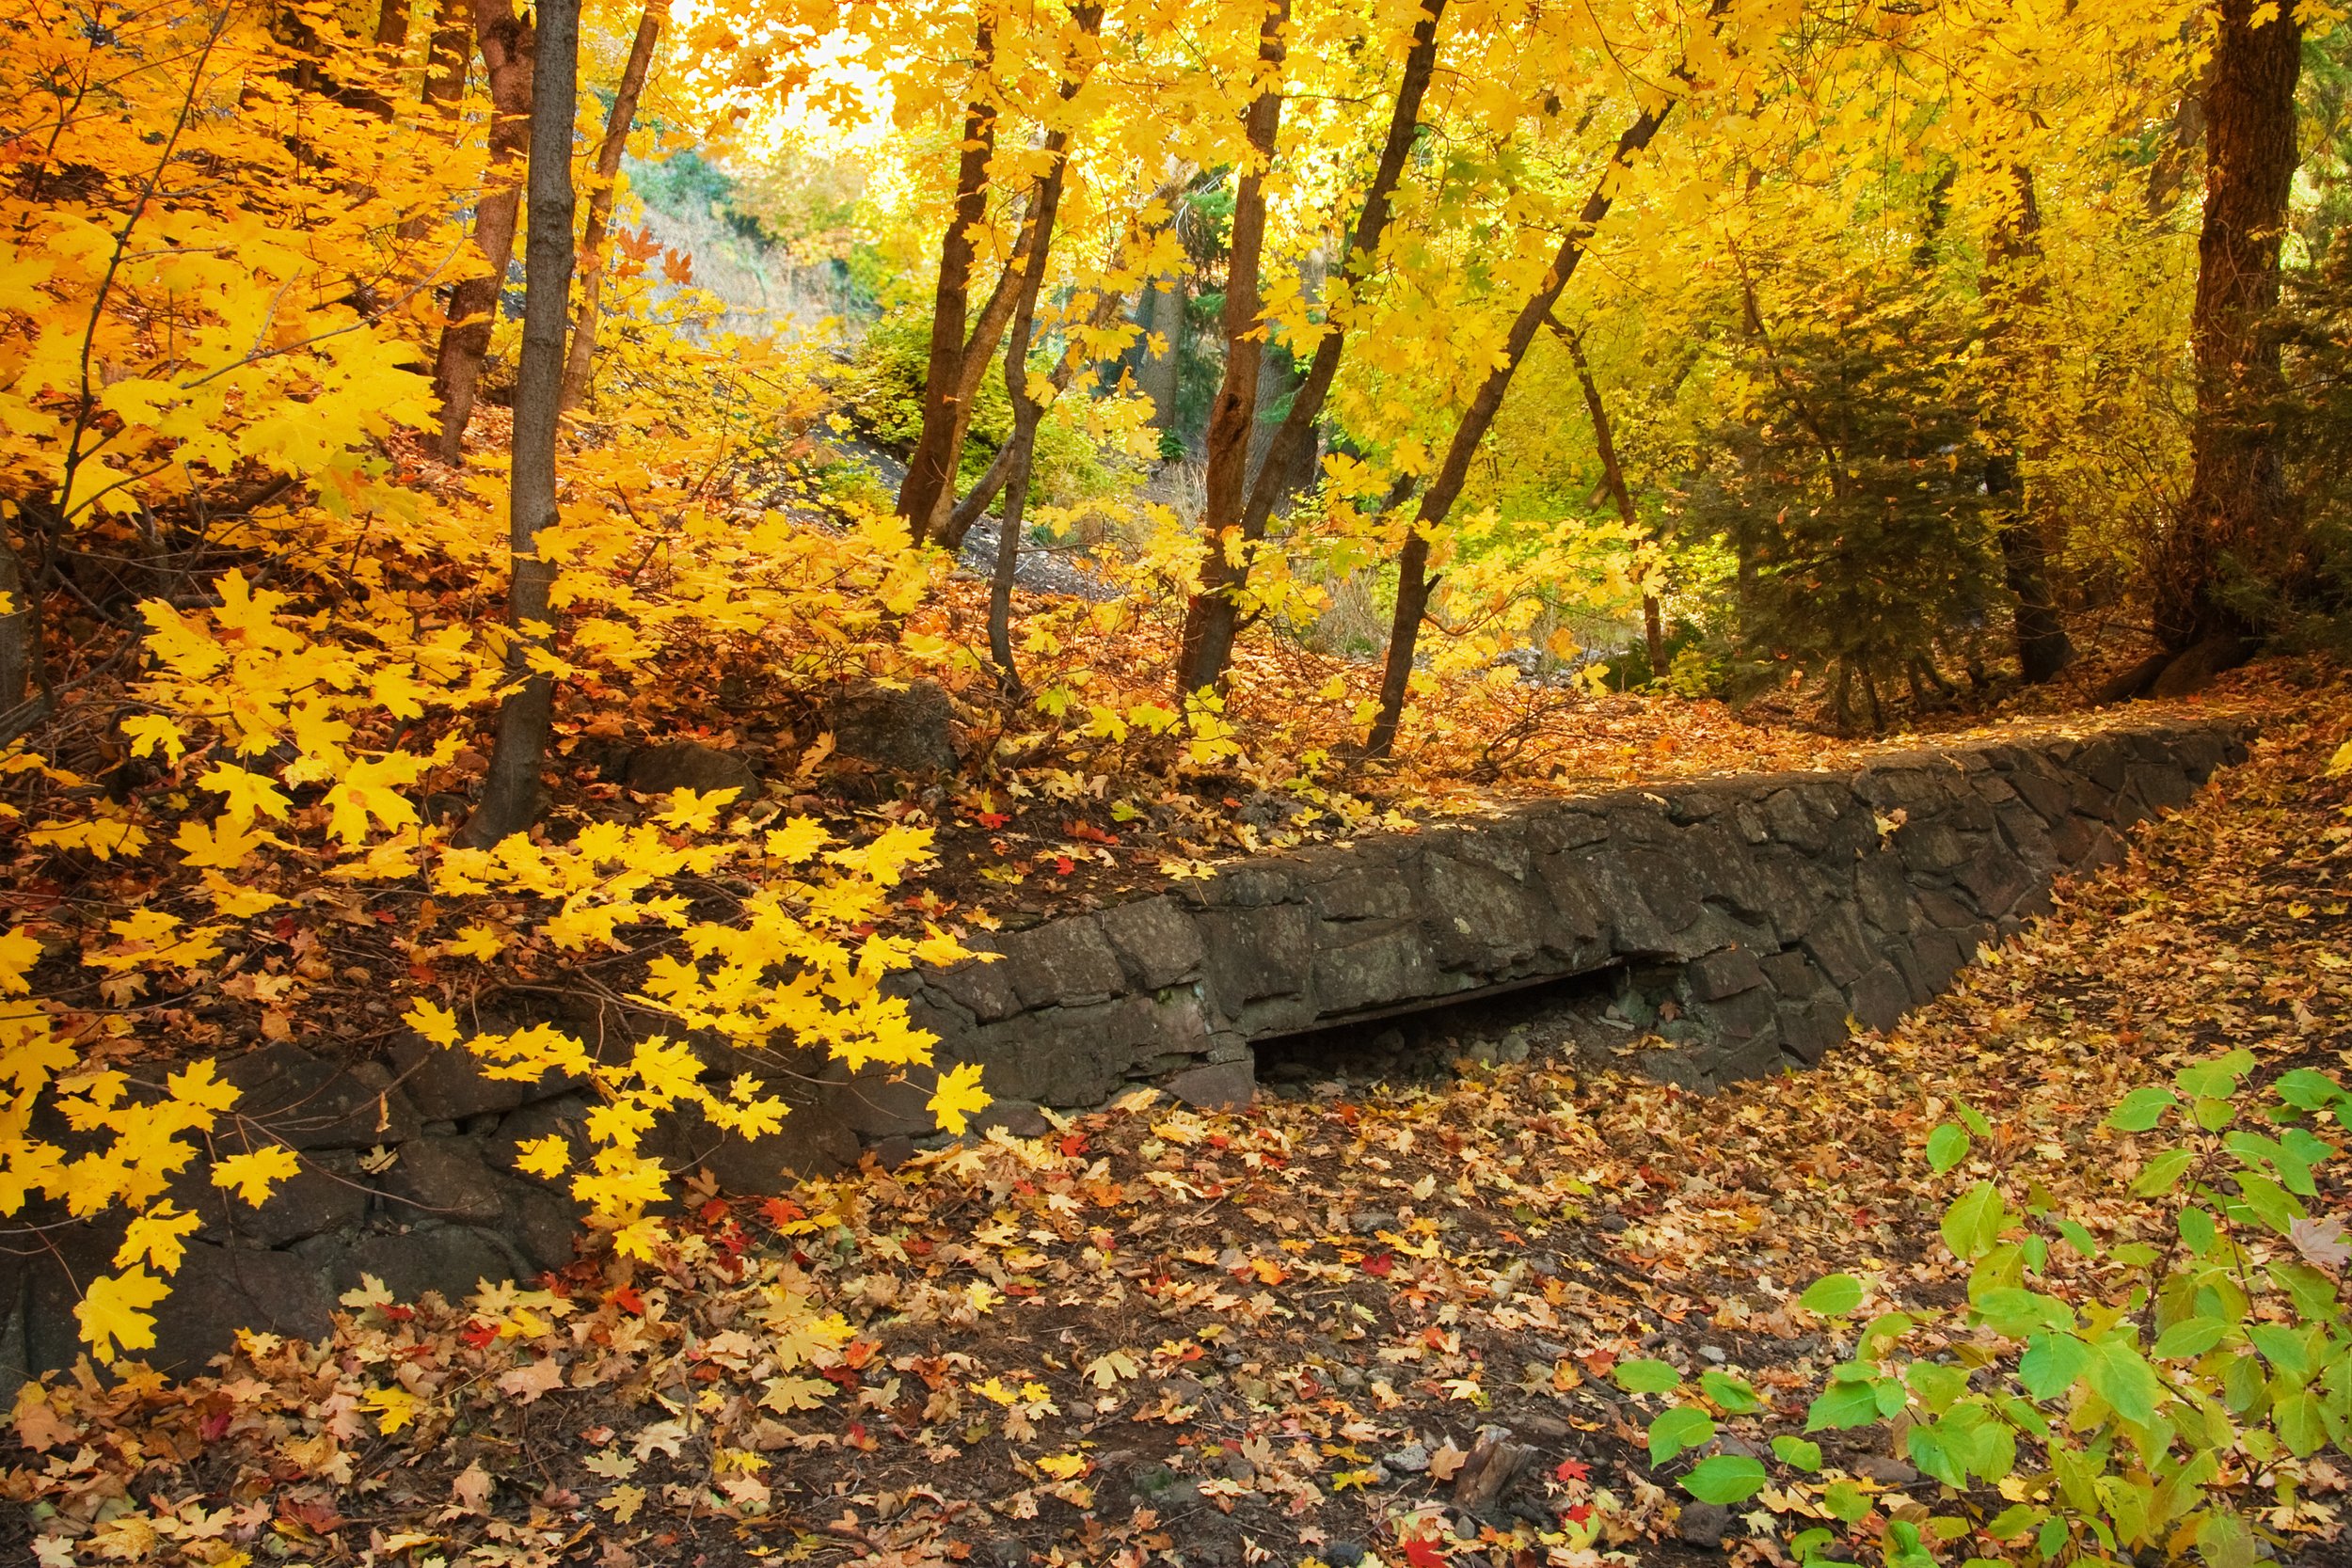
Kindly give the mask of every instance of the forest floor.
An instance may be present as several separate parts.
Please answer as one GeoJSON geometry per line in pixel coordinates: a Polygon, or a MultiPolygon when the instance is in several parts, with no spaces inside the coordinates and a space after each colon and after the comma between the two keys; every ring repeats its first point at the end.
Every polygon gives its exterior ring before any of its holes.
{"type": "MultiPolygon", "coordinates": [[[[1874,1308],[1949,1307],[1963,1275],[1935,1242],[1942,1208],[1967,1180],[2035,1183],[2107,1243],[2156,1234],[2154,1212],[2124,1192],[2149,1145],[2101,1124],[2122,1093],[2229,1046],[2253,1051],[2261,1075],[2352,1064],[2352,778],[2327,769],[2352,732],[2352,686],[2270,689],[2253,758],[2139,834],[2130,862],[2061,890],[2058,909],[1886,1037],[1858,1037],[1818,1069],[1701,1097],[1547,1053],[1541,1018],[1520,1027],[1532,1059],[1490,1068],[1492,1042],[1461,1040],[1458,1071],[1374,1085],[1345,1051],[1241,1114],[1197,1115],[1146,1093],[1033,1141],[994,1140],[806,1186],[762,1203],[710,1196],[662,1266],[587,1259],[540,1286],[414,1307],[355,1291],[329,1343],[253,1338],[215,1374],[182,1382],[87,1373],[27,1389],[0,1461],[0,1555],[55,1565],[95,1561],[719,1564],[768,1560],[840,1563],[1461,1564],[1786,1561],[1781,1541],[1825,1519],[1831,1485],[1870,1505],[1844,1532],[1856,1552],[1931,1495],[1883,1427],[1830,1435],[1820,1474],[1782,1467],[1745,1513],[1689,1502],[1674,1479],[1710,1450],[1767,1455],[1850,1346],[1796,1298],[1825,1272],[1861,1275],[1874,1308]],[[1741,1375],[1763,1398],[1705,1448],[1653,1467],[1641,1435],[1660,1400],[1621,1390],[1611,1371],[1635,1356],[1741,1375]],[[1931,1177],[1921,1145],[1961,1101],[1994,1127],[1963,1168],[1931,1177]],[[1534,1451],[1500,1497],[1478,1496],[1482,1428],[1534,1451]]],[[[2249,1475],[2248,1494],[2289,1562],[2348,1562],[2346,1466],[2323,1454],[2294,1478],[2249,1475]]],[[[2345,1188],[2324,1178],[2318,1210],[2344,1213],[2345,1188]]]]}

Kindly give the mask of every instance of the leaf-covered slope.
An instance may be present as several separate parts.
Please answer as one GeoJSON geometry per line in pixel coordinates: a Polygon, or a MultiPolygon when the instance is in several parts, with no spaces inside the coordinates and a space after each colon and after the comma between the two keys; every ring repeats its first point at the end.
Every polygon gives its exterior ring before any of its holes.
{"type": "MultiPolygon", "coordinates": [[[[2058,913],[1885,1039],[1857,1039],[1820,1069],[1708,1100],[1564,1064],[1503,1069],[1430,1089],[1322,1094],[1210,1118],[1139,1101],[1031,1143],[998,1142],[744,1206],[710,1199],[694,1234],[655,1264],[584,1263],[543,1291],[495,1291],[455,1308],[357,1295],[333,1344],[255,1342],[218,1376],[184,1384],[83,1379],[25,1395],[4,1487],[42,1560],[236,1561],[266,1550],[319,1562],[373,1547],[378,1560],[729,1561],[778,1554],[827,1560],[1145,1560],[1180,1548],[1187,1562],[1515,1560],[1614,1545],[1662,1562],[1702,1542],[1785,1539],[1861,1499],[1858,1547],[1933,1497],[1881,1427],[1822,1435],[1822,1472],[1790,1468],[1770,1439],[1797,1434],[1825,1370],[1852,1348],[1798,1298],[1824,1273],[1852,1273],[1879,1305],[1931,1315],[1960,1300],[1963,1275],[1935,1243],[1946,1204],[1972,1180],[2044,1192],[2085,1219],[2101,1246],[2162,1238],[2128,1187],[2153,1144],[2100,1125],[2117,1098],[2189,1062],[2244,1046],[2265,1079],[2297,1065],[2341,1069],[2352,1004],[2344,872],[2349,783],[2326,771],[2352,723],[2341,687],[2271,721],[2250,762],[2143,835],[2137,858],[2069,895],[2058,913]],[[1755,1459],[1771,1480],[1743,1515],[1689,1503],[1674,1483],[1708,1456],[1755,1459]],[[1990,1125],[1958,1170],[1931,1175],[1927,1142],[1963,1101],[1990,1125]],[[1650,1429],[1667,1374],[1707,1392],[1708,1431],[1650,1429]]],[[[2244,1472],[2241,1496],[2291,1558],[2337,1552],[2344,1461],[2327,1452],[2244,1472]]],[[[2053,1288],[2094,1298],[2115,1276],[2089,1264],[2053,1288]]],[[[2323,1178],[2314,1214],[2341,1213],[2344,1195],[2323,1178]]]]}

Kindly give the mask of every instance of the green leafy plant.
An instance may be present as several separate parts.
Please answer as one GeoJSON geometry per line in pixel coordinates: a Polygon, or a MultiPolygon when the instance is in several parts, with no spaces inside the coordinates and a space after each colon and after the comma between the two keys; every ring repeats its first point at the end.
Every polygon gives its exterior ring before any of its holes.
{"type": "MultiPolygon", "coordinates": [[[[1945,1211],[1940,1232],[1950,1256],[1968,1267],[1967,1305],[1928,1322],[1894,1309],[1870,1317],[1808,1410],[1808,1433],[1890,1423],[1914,1465],[1946,1490],[1927,1517],[1888,1520],[1881,1544],[1890,1568],[1932,1568],[1937,1546],[1968,1543],[1968,1563],[2178,1560],[2193,1553],[2217,1568],[2243,1568],[2256,1560],[2263,1511],[2294,1503],[2301,1461],[2352,1434],[2352,1340],[2331,1275],[2348,1258],[2342,1223],[2311,1218],[2316,1169],[2342,1152],[2317,1128],[2352,1128],[2352,1097],[2334,1077],[2299,1068],[2255,1093],[2253,1054],[2240,1049],[2124,1096],[2106,1121],[2118,1132],[2165,1134],[2129,1184],[2130,1196],[2160,1206],[2164,1240],[2106,1243],[2031,1182],[2020,1210],[1994,1179],[1975,1180],[1945,1211]]],[[[1761,1462],[1729,1452],[1703,1461],[1681,1482],[1703,1501],[1740,1502],[1767,1484],[1761,1462]]],[[[1965,1107],[1930,1134],[1926,1153],[1939,1175],[1960,1168],[1994,1132],[1982,1115],[1965,1107]]],[[[1652,1462],[1661,1464],[1709,1442],[1714,1421],[1687,1402],[1658,1415],[1649,1430],[1652,1462]]],[[[1839,1273],[1815,1282],[1799,1305],[1828,1319],[1853,1320],[1869,1295],[1863,1279],[1839,1273]]],[[[1851,1525],[1870,1513],[1869,1496],[1851,1481],[1834,1481],[1821,1496],[1828,1513],[1851,1525]]],[[[1661,1362],[1621,1366],[1618,1379],[1631,1393],[1679,1390],[1681,1380],[1661,1362]]],[[[1781,1463],[1809,1472],[1823,1462],[1816,1443],[1786,1434],[1772,1445],[1781,1463]]],[[[1800,1563],[1824,1562],[1835,1532],[1816,1527],[1788,1544],[1800,1563]]],[[[1737,1413],[1737,1380],[1709,1371],[1700,1393],[1718,1411],[1737,1413]]]]}

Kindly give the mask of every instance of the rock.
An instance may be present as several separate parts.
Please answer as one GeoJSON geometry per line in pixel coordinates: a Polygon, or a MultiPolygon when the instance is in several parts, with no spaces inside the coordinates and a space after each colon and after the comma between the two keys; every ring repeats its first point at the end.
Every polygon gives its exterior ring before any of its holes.
{"type": "Polygon", "coordinates": [[[1716,1002],[1767,984],[1767,976],[1753,955],[1743,948],[1735,946],[1704,956],[1690,962],[1685,971],[1692,996],[1701,1001],[1716,1002]]]}
{"type": "Polygon", "coordinates": [[[1129,990],[1124,969],[1101,927],[1092,916],[1081,915],[1053,921],[1027,931],[1003,935],[996,940],[1003,959],[988,967],[1000,971],[1025,1008],[1082,1006],[1120,996],[1129,990]]]}
{"type": "Polygon", "coordinates": [[[1873,1454],[1851,1462],[1845,1466],[1855,1475],[1887,1486],[1903,1486],[1918,1481],[1920,1473],[1915,1467],[1900,1460],[1873,1454]]]}
{"type": "Polygon", "coordinates": [[[189,1376],[215,1355],[234,1348],[236,1329],[244,1328],[310,1339],[328,1332],[334,1298],[310,1265],[294,1253],[212,1247],[192,1242],[173,1280],[168,1308],[158,1313],[157,1344],[146,1357],[159,1369],[189,1376]]]}
{"type": "Polygon", "coordinates": [[[1677,1533],[1680,1540],[1692,1546],[1710,1549],[1720,1547],[1730,1524],[1731,1516],[1728,1508],[1723,1505],[1694,1501],[1682,1505],[1677,1522],[1677,1533]]]}
{"type": "Polygon", "coordinates": [[[1426,1473],[1430,1465],[1430,1454],[1425,1445],[1416,1442],[1379,1457],[1383,1468],[1399,1475],[1419,1475],[1426,1473]]]}
{"type": "Polygon", "coordinates": [[[330,1291],[338,1293],[359,1285],[363,1275],[376,1275],[398,1301],[410,1302],[432,1291],[453,1305],[461,1303],[486,1286],[528,1273],[517,1254],[488,1231],[452,1226],[400,1234],[383,1233],[367,1236],[349,1247],[324,1247],[315,1240],[295,1252],[321,1269],[330,1291]]]}
{"type": "Polygon", "coordinates": [[[912,773],[954,772],[961,763],[952,737],[953,708],[946,690],[930,681],[917,681],[901,689],[872,683],[851,689],[827,703],[822,721],[834,736],[835,753],[890,770],[912,773]]]}
{"type": "Polygon", "coordinates": [[[1171,898],[1155,897],[1117,905],[1099,912],[1094,918],[1136,988],[1157,990],[1197,974],[1206,955],[1199,930],[1171,898]]]}
{"type": "Polygon", "coordinates": [[[309,1158],[257,1208],[211,1181],[211,1164],[199,1161],[172,1182],[172,1196],[183,1209],[202,1216],[198,1237],[212,1243],[247,1248],[273,1248],[359,1223],[366,1212],[368,1192],[352,1171],[336,1170],[309,1158]]]}
{"type": "Polygon", "coordinates": [[[1367,1554],[1366,1546],[1349,1540],[1328,1543],[1320,1554],[1324,1561],[1333,1568],[1359,1568],[1367,1554]]]}
{"type": "Polygon", "coordinates": [[[392,1166],[376,1179],[396,1219],[406,1224],[428,1218],[451,1223],[493,1224],[503,1219],[506,1206],[501,1181],[483,1161],[475,1141],[452,1138],[421,1138],[400,1148],[392,1166]]]}
{"type": "Polygon", "coordinates": [[[420,1134],[422,1119],[385,1066],[375,1060],[341,1063],[325,1060],[284,1041],[225,1063],[220,1076],[241,1090],[237,1112],[260,1123],[282,1142],[296,1149],[359,1148],[402,1143],[420,1134]]]}
{"type": "Polygon", "coordinates": [[[1253,1062],[1245,1060],[1205,1066],[1183,1071],[1168,1081],[1167,1091],[1184,1103],[1201,1109],[1223,1109],[1248,1106],[1255,1092],[1253,1062]]]}
{"type": "MultiPolygon", "coordinates": [[[[485,1073],[483,1060],[462,1047],[443,1047],[411,1035],[394,1042],[389,1053],[397,1085],[425,1121],[461,1121],[473,1116],[504,1112],[582,1086],[580,1081],[564,1078],[551,1071],[532,1082],[495,1079],[485,1073]]],[[[484,1025],[492,1032],[510,1026],[501,1022],[484,1025]]]]}
{"type": "Polygon", "coordinates": [[[757,800],[761,794],[759,778],[740,753],[693,742],[671,742],[636,751],[629,758],[621,781],[628,788],[648,795],[666,795],[681,787],[702,794],[731,788],[739,791],[732,803],[742,806],[757,800]]]}

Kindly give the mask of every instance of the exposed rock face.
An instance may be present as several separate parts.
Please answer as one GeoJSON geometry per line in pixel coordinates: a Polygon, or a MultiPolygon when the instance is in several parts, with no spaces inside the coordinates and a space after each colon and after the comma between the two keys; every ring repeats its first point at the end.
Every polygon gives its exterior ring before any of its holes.
{"type": "MultiPolygon", "coordinates": [[[[979,1062],[997,1103],[975,1124],[1034,1136],[1049,1128],[1042,1109],[1095,1106],[1147,1082],[1201,1107],[1247,1102],[1254,1087],[1252,1040],[1417,1009],[1528,982],[1613,972],[1618,1020],[1663,1040],[1640,1066],[1699,1088],[1812,1063],[1845,1037],[1849,1019],[1882,1029],[1946,986],[1979,948],[2048,909],[2055,878],[2122,857],[2121,831],[2175,805],[2244,748],[2228,726],[2174,724],[1882,757],[1861,771],[1726,777],[1536,803],[1489,817],[1260,858],[1175,891],[993,938],[997,958],[896,977],[914,1023],[939,1034],[938,1063],[979,1062]]],[[[282,1042],[223,1064],[244,1096],[236,1109],[301,1154],[302,1171],[259,1211],[213,1187],[200,1161],[172,1191],[203,1222],[161,1317],[155,1364],[192,1372],[245,1326],[306,1336],[325,1330],[335,1296],[373,1274],[397,1292],[470,1293],[478,1280],[527,1276],[569,1261],[580,1220],[566,1189],[516,1172],[517,1144],[560,1134],[585,1156],[586,1085],[488,1079],[469,1055],[410,1039],[380,1061],[335,1061],[282,1042]]],[[[714,1086],[748,1070],[796,1103],[780,1134],[745,1143],[684,1112],[656,1128],[648,1150],[738,1191],[761,1192],[933,1135],[930,1076],[789,1069],[698,1041],[714,1086]]],[[[119,1221],[58,1230],[62,1263],[0,1256],[0,1396],[15,1372],[72,1364],[74,1279],[103,1272],[120,1236],[119,1221]]],[[[855,743],[898,757],[952,758],[944,708],[916,689],[878,705],[855,743]]],[[[717,788],[732,754],[687,745],[635,753],[628,777],[634,787],[717,788]],[[637,772],[654,755],[673,771],[637,772]]]]}
{"type": "Polygon", "coordinates": [[[835,753],[890,770],[914,773],[952,772],[960,766],[951,730],[953,708],[946,692],[933,682],[918,681],[901,689],[875,684],[855,688],[827,703],[824,721],[835,737],[835,753]]]}
{"type": "Polygon", "coordinates": [[[673,742],[631,752],[620,779],[628,788],[646,794],[666,794],[682,787],[705,794],[729,788],[739,789],[736,804],[750,804],[760,796],[760,782],[749,763],[737,752],[692,742],[673,742]]]}

